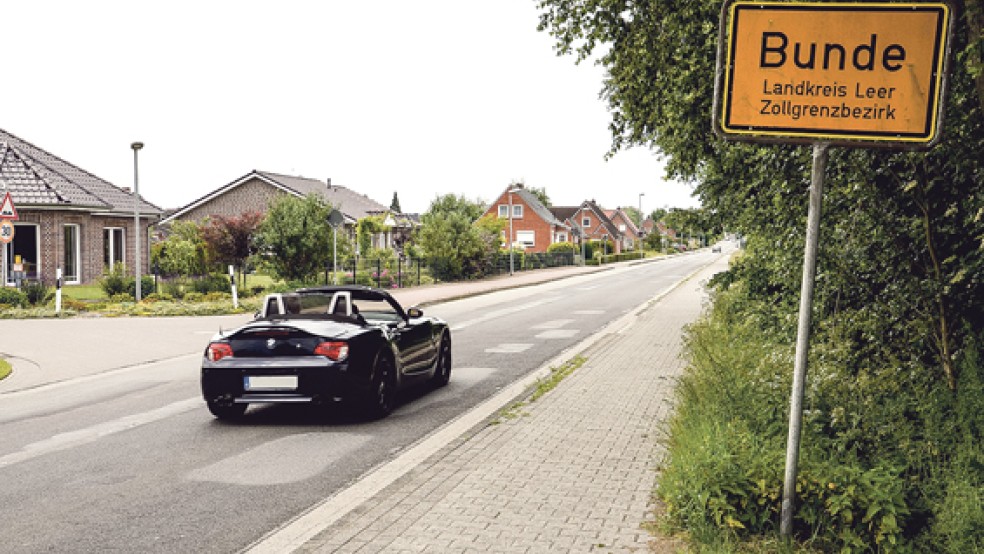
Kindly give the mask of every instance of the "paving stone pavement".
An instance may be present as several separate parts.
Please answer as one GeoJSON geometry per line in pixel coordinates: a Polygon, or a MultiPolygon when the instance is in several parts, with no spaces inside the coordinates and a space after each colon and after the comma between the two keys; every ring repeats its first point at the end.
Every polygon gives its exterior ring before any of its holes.
{"type": "Polygon", "coordinates": [[[511,410],[512,417],[498,417],[462,436],[375,496],[305,543],[297,552],[336,553],[447,553],[661,552],[675,550],[674,542],[661,548],[642,524],[651,520],[651,495],[662,450],[658,442],[662,425],[672,408],[672,390],[684,364],[680,357],[683,326],[697,318],[704,304],[706,279],[727,266],[715,262],[636,314],[632,324],[606,336],[583,352],[586,362],[545,395],[511,410]]]}

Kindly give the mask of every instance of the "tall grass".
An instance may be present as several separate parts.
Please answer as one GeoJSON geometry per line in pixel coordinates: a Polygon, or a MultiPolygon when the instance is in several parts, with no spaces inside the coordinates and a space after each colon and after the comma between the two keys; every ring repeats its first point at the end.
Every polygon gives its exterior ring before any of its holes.
{"type": "Polygon", "coordinates": [[[826,332],[820,331],[811,354],[794,519],[795,546],[783,546],[777,535],[785,460],[788,400],[793,362],[788,330],[774,325],[784,320],[773,306],[749,302],[738,283],[717,294],[710,314],[687,329],[688,368],[677,387],[677,410],[669,422],[666,436],[667,458],[656,493],[666,505],[668,523],[686,531],[699,551],[781,551],[788,548],[846,552],[981,552],[984,547],[984,430],[984,399],[977,344],[968,345],[961,364],[961,389],[953,396],[931,369],[898,360],[870,360],[870,366],[858,373],[845,372],[847,352],[826,332]]]}

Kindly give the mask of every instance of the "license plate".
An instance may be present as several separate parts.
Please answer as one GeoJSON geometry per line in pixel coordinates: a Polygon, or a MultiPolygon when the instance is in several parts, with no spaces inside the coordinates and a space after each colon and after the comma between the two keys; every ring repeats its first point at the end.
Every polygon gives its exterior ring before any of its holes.
{"type": "Polygon", "coordinates": [[[296,390],[298,385],[298,377],[293,375],[288,376],[244,376],[244,390],[249,391],[275,391],[296,390]]]}

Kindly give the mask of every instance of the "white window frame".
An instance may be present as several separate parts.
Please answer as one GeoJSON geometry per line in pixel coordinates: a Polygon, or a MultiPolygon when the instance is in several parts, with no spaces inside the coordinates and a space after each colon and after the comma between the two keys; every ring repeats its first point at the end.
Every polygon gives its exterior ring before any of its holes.
{"type": "Polygon", "coordinates": [[[508,204],[499,204],[498,207],[498,218],[509,218],[509,209],[508,204]]]}
{"type": "Polygon", "coordinates": [[[103,250],[104,254],[103,259],[104,264],[107,269],[111,269],[118,262],[126,265],[126,229],[123,227],[103,227],[103,241],[104,239],[103,250]],[[121,248],[116,245],[114,236],[116,231],[118,231],[122,240],[122,246],[121,248]],[[109,260],[106,259],[106,249],[109,248],[109,260]],[[115,260],[113,254],[119,254],[115,260]],[[107,246],[107,236],[109,241],[107,246]]]}
{"type": "Polygon", "coordinates": [[[523,218],[523,205],[521,204],[513,204],[513,219],[522,218],[523,218]]]}
{"type": "Polygon", "coordinates": [[[566,232],[557,232],[555,238],[555,242],[566,242],[568,241],[566,232]]]}
{"type": "Polygon", "coordinates": [[[515,242],[523,245],[524,249],[527,248],[531,248],[535,247],[535,239],[536,235],[535,231],[531,230],[517,230],[516,233],[516,238],[515,242]],[[527,236],[531,239],[528,241],[522,240],[521,236],[524,237],[527,236]]]}
{"type": "Polygon", "coordinates": [[[71,254],[74,258],[75,271],[76,273],[73,277],[67,274],[68,257],[70,246],[68,243],[64,244],[63,257],[63,279],[66,284],[81,284],[81,226],[78,224],[71,223],[63,225],[63,240],[69,228],[74,228],[74,244],[72,248],[71,254]]]}
{"type": "Polygon", "coordinates": [[[582,228],[586,228],[590,227],[591,223],[591,219],[590,218],[585,216],[586,217],[582,217],[581,224],[582,222],[582,228]]]}

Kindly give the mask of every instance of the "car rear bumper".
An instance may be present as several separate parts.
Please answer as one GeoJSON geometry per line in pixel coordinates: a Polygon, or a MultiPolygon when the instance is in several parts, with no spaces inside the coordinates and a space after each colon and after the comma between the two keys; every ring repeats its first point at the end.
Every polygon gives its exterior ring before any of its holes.
{"type": "Polygon", "coordinates": [[[254,403],[327,403],[343,399],[366,389],[368,385],[367,379],[350,374],[348,363],[336,363],[321,357],[317,359],[305,360],[262,359],[250,360],[239,359],[226,363],[221,362],[203,364],[201,375],[201,388],[205,401],[227,404],[254,403]],[[273,386],[250,387],[250,382],[260,382],[276,382],[273,386]]]}

